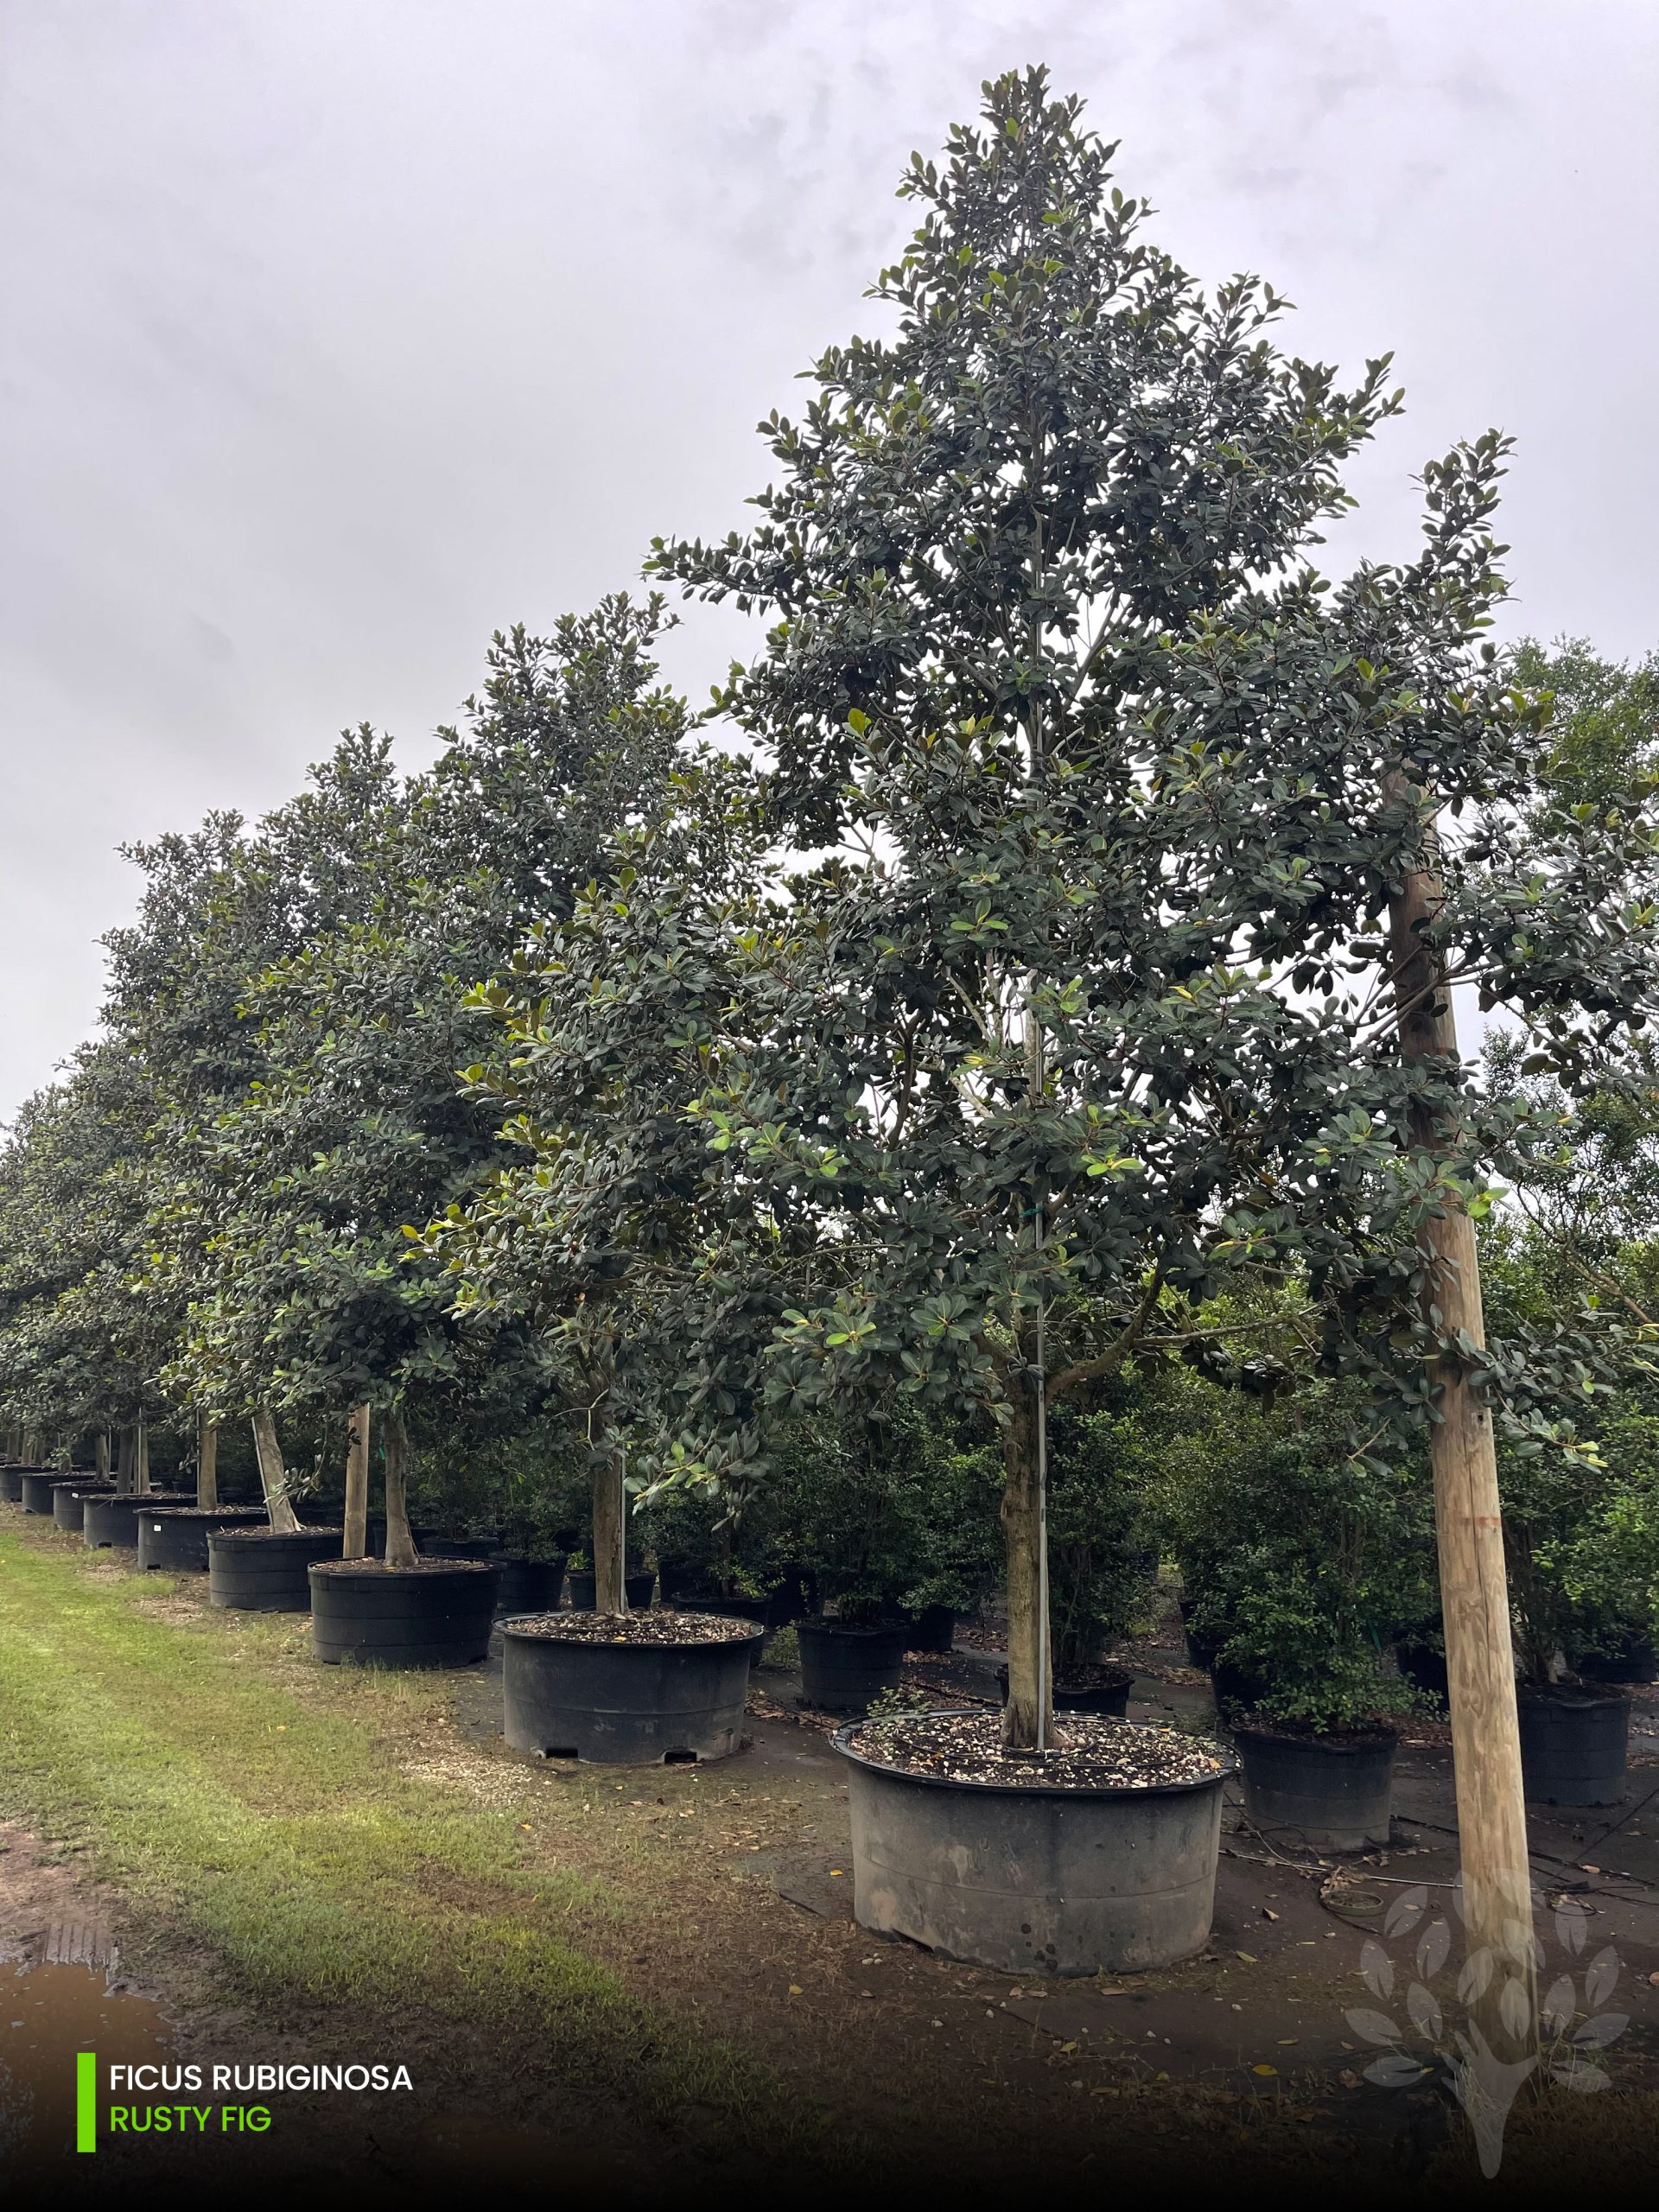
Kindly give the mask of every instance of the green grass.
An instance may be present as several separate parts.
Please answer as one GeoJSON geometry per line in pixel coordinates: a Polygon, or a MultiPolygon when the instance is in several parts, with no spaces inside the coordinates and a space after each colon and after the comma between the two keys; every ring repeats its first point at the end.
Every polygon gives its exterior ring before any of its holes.
{"type": "Polygon", "coordinates": [[[432,1681],[365,1673],[291,1683],[293,1624],[278,1617],[187,1622],[156,1618],[156,1582],[95,1576],[75,1554],[0,1530],[0,1810],[47,1837],[88,1848],[96,1874],[124,1892],[138,1936],[205,1947],[229,1988],[257,2006],[338,2007],[356,2024],[408,2018],[486,2026],[532,2050],[537,2071],[612,2094],[659,2126],[693,2105],[728,2140],[808,2143],[819,2125],[766,2067],[722,2040],[702,2037],[640,2002],[572,1940],[572,1928],[626,1917],[635,1908],[620,1890],[547,1859],[548,1796],[526,1780],[524,1803],[480,1807],[465,1792],[404,1774],[392,1740],[435,1705],[432,1681]],[[523,1822],[543,1831],[543,1848],[533,1850],[523,1822]]]}

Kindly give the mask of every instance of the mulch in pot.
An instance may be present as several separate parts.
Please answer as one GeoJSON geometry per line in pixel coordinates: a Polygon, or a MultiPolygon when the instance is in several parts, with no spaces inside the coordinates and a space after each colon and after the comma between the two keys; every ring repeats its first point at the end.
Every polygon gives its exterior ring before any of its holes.
{"type": "Polygon", "coordinates": [[[1007,1753],[1001,1745],[1001,1717],[993,1713],[946,1713],[886,1718],[857,1729],[854,1745],[862,1758],[910,1775],[1009,1788],[1113,1789],[1152,1788],[1205,1781],[1224,1772],[1224,1763],[1213,1751],[1173,1729],[1089,1715],[1056,1716],[1050,1752],[1042,1757],[1007,1753]]]}
{"type": "Polygon", "coordinates": [[[563,1642],[664,1645],[742,1641],[753,1637],[756,1624],[736,1617],[690,1612],[663,1611],[624,1614],[563,1611],[514,1618],[507,1624],[515,1634],[534,1636],[563,1642]]]}
{"type": "Polygon", "coordinates": [[[315,1563],[313,1572],[331,1573],[347,1572],[356,1574],[378,1574],[394,1578],[430,1572],[447,1573],[495,1572],[484,1562],[439,1555],[417,1557],[412,1567],[390,1567],[383,1557],[367,1557],[325,1560],[315,1563]]]}

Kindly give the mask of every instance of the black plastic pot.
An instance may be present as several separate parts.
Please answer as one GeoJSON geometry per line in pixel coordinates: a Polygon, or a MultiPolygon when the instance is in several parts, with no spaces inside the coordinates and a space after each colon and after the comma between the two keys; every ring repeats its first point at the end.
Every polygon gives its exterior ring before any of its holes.
{"type": "Polygon", "coordinates": [[[1213,1665],[1220,1640],[1198,1631],[1192,1624],[1196,1610],[1196,1602],[1184,1598],[1178,1602],[1187,1651],[1188,1663],[1195,1669],[1208,1672],[1213,1665]]]}
{"type": "Polygon", "coordinates": [[[758,1625],[747,1636],[699,1643],[594,1643],[529,1633],[523,1617],[503,1623],[505,1735],[509,1745],[518,1750],[607,1764],[689,1763],[727,1757],[739,1748],[750,1664],[763,1634],[758,1625]]]}
{"type": "Polygon", "coordinates": [[[138,1517],[143,1511],[160,1506],[188,1505],[194,1501],[187,1492],[150,1492],[87,1497],[83,1506],[82,1539],[88,1548],[136,1548],[138,1542],[138,1517]]]}
{"type": "Polygon", "coordinates": [[[1215,1662],[1211,1669],[1212,1695],[1218,1713],[1224,1717],[1254,1706],[1266,1693],[1268,1686],[1265,1679],[1242,1667],[1226,1662],[1215,1662]]]}
{"type": "MultiPolygon", "coordinates": [[[[486,1560],[493,1559],[501,1548],[501,1536],[465,1537],[423,1528],[411,1530],[418,1551],[423,1556],[486,1560]]],[[[384,1537],[381,1548],[384,1554],[384,1537]]]]}
{"type": "Polygon", "coordinates": [[[676,1611],[702,1612],[747,1620],[766,1628],[771,1624],[771,1602],[769,1598],[724,1593],[713,1590],[684,1584],[675,1584],[671,1596],[665,1589],[664,1595],[664,1608],[676,1611]]]}
{"type": "Polygon", "coordinates": [[[857,1628],[830,1623],[803,1621],[797,1625],[803,1676],[803,1702],[810,1708],[830,1713],[863,1714],[876,1696],[898,1685],[910,1633],[906,1625],[857,1628]]]}
{"type": "Polygon", "coordinates": [[[22,1503],[22,1479],[26,1470],[19,1466],[0,1467],[0,1500],[14,1503],[22,1503]]]}
{"type": "Polygon", "coordinates": [[[1391,1732],[1380,1731],[1362,1735],[1309,1735],[1277,1732],[1266,1724],[1251,1722],[1236,1727],[1233,1737],[1241,1763],[1248,1818],[1262,1832],[1294,1831],[1310,1846],[1338,1851],[1357,1851],[1390,1841],[1392,1777],[1398,1738],[1391,1732]]]}
{"type": "MultiPolygon", "coordinates": [[[[1103,1679],[1096,1684],[1071,1684],[1057,1681],[1051,1687],[1053,1710],[1122,1719],[1126,1717],[1128,1699],[1135,1676],[1126,1669],[1103,1668],[1098,1670],[1103,1679]]],[[[1002,1703],[1006,1704],[1008,1692],[1008,1669],[1004,1665],[996,1671],[1002,1703]]]]}
{"type": "Polygon", "coordinates": [[[1446,1654],[1427,1644],[1403,1639],[1395,1644],[1395,1656],[1402,1677],[1428,1696],[1441,1713],[1448,1707],[1449,1695],[1446,1654]]]}
{"type": "Polygon", "coordinates": [[[403,1669],[467,1665],[486,1656],[494,1608],[497,1570],[487,1562],[443,1560],[401,1570],[341,1560],[315,1563],[309,1568],[314,1653],[327,1664],[347,1662],[403,1669]]]}
{"type": "Polygon", "coordinates": [[[551,1611],[558,1609],[565,1573],[564,1559],[535,1560],[516,1557],[498,1552],[491,1556],[499,1575],[495,1603],[498,1614],[551,1611]]]}
{"type": "Polygon", "coordinates": [[[54,1493],[52,1512],[56,1525],[67,1531],[78,1532],[82,1530],[85,1503],[89,1498],[98,1499],[114,1496],[113,1484],[86,1478],[79,1483],[58,1485],[54,1493]]]}
{"type": "Polygon", "coordinates": [[[923,1607],[909,1616],[909,1649],[947,1654],[953,1649],[957,1611],[951,1606],[941,1604],[923,1607]]]}
{"type": "Polygon", "coordinates": [[[62,1483],[73,1485],[89,1479],[85,1471],[78,1474],[60,1468],[49,1471],[26,1471],[22,1474],[20,1500],[25,1512],[48,1517],[52,1516],[54,1495],[56,1486],[62,1483]]]}
{"type": "Polygon", "coordinates": [[[207,1573],[209,1564],[207,1540],[210,1530],[219,1527],[269,1525],[264,1508],[200,1507],[173,1505],[142,1511],[137,1517],[137,1563],[141,1570],[207,1573]]]}
{"type": "Polygon", "coordinates": [[[1575,1669],[1581,1679],[1598,1683],[1650,1683],[1659,1677],[1659,1654],[1648,1638],[1634,1636],[1618,1649],[1582,1656],[1575,1669]]]}
{"type": "Polygon", "coordinates": [[[258,1527],[219,1524],[207,1530],[208,1602],[218,1608],[306,1612],[311,1603],[308,1568],[312,1563],[339,1557],[343,1537],[342,1528],[305,1528],[295,1532],[277,1532],[258,1527]]]}
{"type": "Polygon", "coordinates": [[[1618,1803],[1624,1795],[1630,1699],[1615,1692],[1554,1684],[1547,1688],[1522,1688],[1517,1694],[1522,1759],[1526,1797],[1546,1803],[1599,1806],[1618,1803]]]}
{"type": "MultiPolygon", "coordinates": [[[[644,1611],[650,1607],[655,1580],[654,1575],[647,1571],[625,1575],[625,1590],[628,1608],[632,1611],[644,1611]]],[[[572,1572],[569,1576],[571,1609],[593,1611],[595,1600],[595,1575],[591,1572],[572,1572]]]]}
{"type": "Polygon", "coordinates": [[[1203,1948],[1211,1929],[1224,1774],[1153,1789],[1071,1789],[1036,1785],[1014,1789],[906,1774],[861,1756],[856,1726],[841,1730],[832,1741],[849,1764],[856,1920],[864,1928],[904,1936],[940,1953],[1000,1972],[1039,1976],[1077,1976],[1165,1967],[1203,1948]]]}
{"type": "Polygon", "coordinates": [[[770,1619],[774,1628],[787,1625],[814,1616],[818,1610],[818,1589],[817,1574],[810,1567],[789,1563],[779,1571],[779,1581],[771,1594],[770,1619]]]}

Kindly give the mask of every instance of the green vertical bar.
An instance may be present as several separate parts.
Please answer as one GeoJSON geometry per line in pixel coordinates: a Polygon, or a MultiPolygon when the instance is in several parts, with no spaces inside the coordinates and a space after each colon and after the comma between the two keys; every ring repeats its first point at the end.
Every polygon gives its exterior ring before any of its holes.
{"type": "Polygon", "coordinates": [[[77,2057],[77,2152],[95,2152],[97,2146],[97,2060],[95,2052],[80,2052],[77,2057]]]}

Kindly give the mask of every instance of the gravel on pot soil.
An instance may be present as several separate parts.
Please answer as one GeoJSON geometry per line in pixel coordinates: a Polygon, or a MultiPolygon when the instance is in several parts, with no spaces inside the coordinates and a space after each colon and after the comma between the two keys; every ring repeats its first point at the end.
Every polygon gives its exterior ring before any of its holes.
{"type": "Polygon", "coordinates": [[[262,1525],[253,1525],[232,1531],[239,1540],[282,1535],[306,1537],[327,1535],[343,1537],[343,1530],[339,1525],[316,1524],[302,1524],[294,1530],[280,1531],[273,1529],[267,1522],[262,1525]]]}
{"type": "Polygon", "coordinates": [[[325,1560],[313,1563],[312,1572],[324,1573],[345,1573],[383,1574],[398,1576],[428,1572],[448,1573],[493,1574],[496,1570],[486,1562],[437,1556],[418,1557],[411,1567],[390,1567],[384,1559],[372,1557],[325,1560]]]}
{"type": "Polygon", "coordinates": [[[264,1511],[263,1508],[247,1506],[225,1505],[207,1507],[193,1504],[181,1504],[159,1498],[151,1498],[145,1502],[165,1512],[169,1518],[210,1517],[264,1511]]]}
{"type": "Polygon", "coordinates": [[[1042,1757],[1010,1755],[1002,1749],[999,1713],[950,1712],[899,1716],[865,1724],[850,1738],[851,1748],[866,1758],[906,1773],[1011,1788],[1123,1789],[1199,1782],[1222,1773],[1224,1765],[1212,1750],[1171,1728],[1090,1715],[1056,1715],[1052,1748],[1042,1757]]]}
{"type": "Polygon", "coordinates": [[[613,1643],[677,1644],[745,1640],[754,1637],[756,1624],[730,1616],[664,1611],[648,1613],[556,1612],[512,1618],[506,1624],[512,1631],[552,1640],[613,1643]]]}

